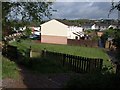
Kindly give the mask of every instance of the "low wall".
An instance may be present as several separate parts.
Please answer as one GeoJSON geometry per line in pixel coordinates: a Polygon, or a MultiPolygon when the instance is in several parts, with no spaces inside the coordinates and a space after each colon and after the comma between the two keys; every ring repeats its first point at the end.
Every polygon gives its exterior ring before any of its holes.
{"type": "Polygon", "coordinates": [[[80,46],[93,47],[98,47],[98,41],[88,40],[80,40],[68,39],[67,42],[68,45],[76,45],[80,46]]]}

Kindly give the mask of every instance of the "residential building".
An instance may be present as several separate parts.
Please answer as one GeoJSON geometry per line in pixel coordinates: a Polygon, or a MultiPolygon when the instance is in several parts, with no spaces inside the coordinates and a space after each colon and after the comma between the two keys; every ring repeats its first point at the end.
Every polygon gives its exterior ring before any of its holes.
{"type": "Polygon", "coordinates": [[[67,39],[79,39],[80,36],[83,36],[83,33],[80,32],[83,32],[83,28],[78,25],[76,25],[73,23],[68,22],[64,20],[60,20],[54,19],[52,20],[51,20],[47,22],[40,25],[41,27],[41,42],[43,43],[47,43],[62,44],[67,44],[67,39]]]}

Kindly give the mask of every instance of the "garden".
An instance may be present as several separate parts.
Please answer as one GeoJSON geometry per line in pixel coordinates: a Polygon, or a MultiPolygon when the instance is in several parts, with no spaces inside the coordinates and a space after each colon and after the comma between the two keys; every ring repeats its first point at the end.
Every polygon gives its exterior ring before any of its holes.
{"type": "Polygon", "coordinates": [[[94,48],[75,46],[65,45],[49,44],[45,44],[32,40],[21,40],[21,43],[14,42],[10,44],[14,46],[17,46],[20,51],[23,52],[25,52],[30,46],[32,50],[35,51],[40,52],[42,50],[47,49],[45,50],[56,52],[68,54],[72,55],[85,57],[92,58],[99,58],[104,60],[104,62],[103,60],[104,64],[110,66],[108,65],[112,65],[111,64],[109,60],[110,59],[106,52],[102,49],[100,48],[94,48]]]}

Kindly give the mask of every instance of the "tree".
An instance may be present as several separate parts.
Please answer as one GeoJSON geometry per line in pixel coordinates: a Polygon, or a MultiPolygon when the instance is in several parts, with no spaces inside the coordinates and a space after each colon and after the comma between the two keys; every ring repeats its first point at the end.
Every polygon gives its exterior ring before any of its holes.
{"type": "Polygon", "coordinates": [[[29,37],[32,33],[31,34],[32,30],[30,28],[26,28],[26,30],[24,32],[27,37],[29,37]]]}
{"type": "Polygon", "coordinates": [[[8,25],[11,26],[17,26],[19,21],[22,21],[21,26],[23,25],[24,26],[28,23],[33,21],[37,23],[38,22],[42,22],[43,18],[46,17],[50,18],[51,14],[52,16],[51,12],[53,11],[55,11],[51,8],[52,2],[16,2],[11,1],[7,2],[2,2],[2,26],[4,31],[6,29],[8,25]],[[12,22],[11,21],[13,22],[17,22],[13,24],[8,24],[12,22]],[[23,23],[25,24],[22,24],[23,23]]]}
{"type": "MultiPolygon", "coordinates": [[[[119,14],[120,10],[120,1],[116,3],[112,1],[112,5],[110,10],[108,16],[109,17],[113,10],[117,9],[118,10],[118,14],[119,14]]],[[[118,17],[118,19],[120,19],[119,16],[118,17]]]]}
{"type": "MultiPolygon", "coordinates": [[[[113,33],[115,34],[114,43],[116,45],[117,49],[117,54],[118,52],[117,58],[120,59],[120,55],[119,57],[120,53],[120,29],[118,28],[117,27],[117,32],[113,33]]],[[[113,10],[117,9],[118,11],[118,25],[120,25],[120,1],[116,3],[114,2],[112,2],[112,6],[109,12],[108,17],[110,15],[113,10]]]]}

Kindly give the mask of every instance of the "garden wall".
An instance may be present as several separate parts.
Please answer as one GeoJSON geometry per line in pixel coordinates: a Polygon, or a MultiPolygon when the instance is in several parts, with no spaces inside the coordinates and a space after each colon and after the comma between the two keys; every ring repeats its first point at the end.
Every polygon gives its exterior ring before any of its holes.
{"type": "Polygon", "coordinates": [[[67,44],[70,45],[76,45],[80,46],[93,47],[98,47],[98,41],[88,40],[79,40],[71,39],[67,39],[67,44]]]}

